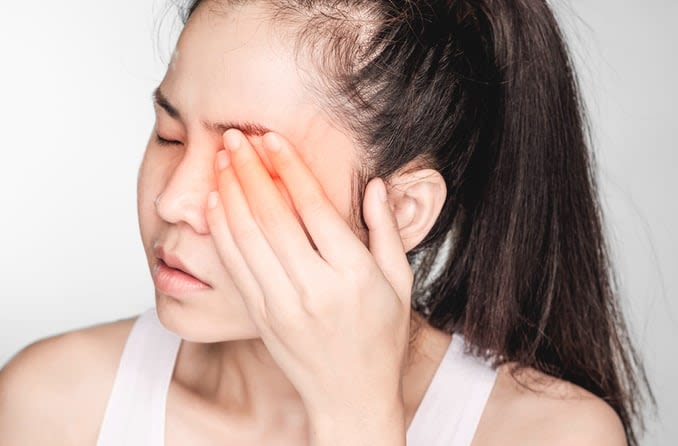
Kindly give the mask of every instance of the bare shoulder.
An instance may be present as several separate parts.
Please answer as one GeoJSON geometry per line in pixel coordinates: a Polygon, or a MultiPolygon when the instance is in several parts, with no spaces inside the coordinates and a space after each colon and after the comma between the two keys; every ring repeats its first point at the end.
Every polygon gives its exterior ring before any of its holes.
{"type": "Polygon", "coordinates": [[[623,426],[615,411],[605,401],[582,388],[569,382],[557,379],[532,369],[522,370],[515,375],[511,373],[511,363],[499,368],[496,383],[481,419],[472,446],[480,446],[497,444],[526,446],[537,445],[623,446],[627,444],[623,426]]]}
{"type": "Polygon", "coordinates": [[[94,444],[110,393],[121,354],[135,318],[132,318],[70,332],[38,341],[19,352],[0,372],[0,444],[40,444],[61,445],[94,444]]]}

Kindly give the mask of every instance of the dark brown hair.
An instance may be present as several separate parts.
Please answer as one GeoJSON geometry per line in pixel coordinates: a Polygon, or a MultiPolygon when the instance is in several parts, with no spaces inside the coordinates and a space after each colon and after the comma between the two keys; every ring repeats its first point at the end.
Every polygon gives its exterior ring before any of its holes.
{"type": "MultiPolygon", "coordinates": [[[[432,231],[409,255],[415,274],[414,309],[438,329],[462,334],[475,354],[492,358],[497,365],[514,361],[519,368],[530,367],[579,385],[605,400],[620,416],[630,445],[637,446],[642,425],[643,395],[654,402],[645,373],[631,342],[614,290],[588,142],[586,122],[574,72],[563,37],[552,12],[544,0],[444,0],[440,1],[352,0],[267,1],[277,21],[297,24],[298,47],[311,53],[323,75],[324,96],[328,106],[352,132],[366,153],[362,181],[377,176],[385,178],[412,162],[421,161],[441,172],[449,190],[444,207],[432,231]]],[[[184,8],[185,23],[203,0],[191,0],[184,8]]],[[[208,1],[228,8],[247,1],[208,1]]]]}

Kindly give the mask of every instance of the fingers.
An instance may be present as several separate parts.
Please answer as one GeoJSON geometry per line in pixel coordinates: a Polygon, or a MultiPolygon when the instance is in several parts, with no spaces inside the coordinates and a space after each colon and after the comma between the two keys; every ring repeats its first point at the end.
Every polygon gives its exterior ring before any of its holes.
{"type": "MultiPolygon", "coordinates": [[[[298,283],[306,277],[321,259],[313,249],[302,227],[269,172],[263,164],[261,159],[246,137],[239,130],[231,129],[224,133],[224,143],[229,152],[234,173],[243,195],[233,199],[244,200],[250,211],[248,216],[242,216],[253,221],[252,226],[257,226],[274,255],[293,281],[298,283]]],[[[248,246],[243,244],[242,248],[245,256],[257,257],[261,255],[254,245],[248,246]]],[[[225,179],[230,173],[223,173],[225,179]]]]}
{"type": "Polygon", "coordinates": [[[212,218],[216,231],[220,224],[223,232],[230,232],[232,239],[221,234],[220,249],[226,257],[235,257],[229,261],[237,269],[249,267],[253,281],[257,283],[265,296],[279,296],[284,300],[277,283],[286,283],[289,290],[303,291],[309,276],[316,276],[328,264],[335,269],[364,269],[376,264],[401,299],[408,299],[411,294],[412,274],[400,237],[398,228],[387,201],[383,180],[375,179],[368,185],[362,210],[369,230],[369,251],[362,243],[326,196],[319,182],[285,139],[269,132],[261,139],[272,168],[267,168],[250,142],[240,131],[232,129],[224,133],[224,144],[226,151],[217,155],[224,165],[218,176],[219,197],[228,205],[219,212],[226,215],[221,224],[217,217],[212,218]],[[238,251],[242,257],[241,261],[227,250],[238,251]],[[288,204],[290,200],[302,223],[288,204]],[[316,246],[322,258],[313,249],[312,243],[316,246]]]}
{"type": "Polygon", "coordinates": [[[242,296],[259,296],[257,300],[255,297],[244,298],[244,302],[256,326],[260,328],[265,326],[263,319],[266,313],[264,305],[262,290],[254,277],[251,273],[247,264],[238,250],[229,230],[224,207],[218,192],[211,192],[208,198],[206,213],[206,219],[220,258],[225,267],[229,272],[234,284],[242,296]]]}
{"type": "Polygon", "coordinates": [[[322,257],[331,265],[336,266],[346,262],[347,254],[354,259],[356,253],[361,252],[366,253],[366,249],[330,201],[316,178],[287,141],[275,133],[268,133],[263,137],[262,142],[273,167],[288,190],[294,206],[309,234],[322,257]]]}
{"type": "Polygon", "coordinates": [[[400,298],[409,305],[412,285],[412,272],[404,249],[395,217],[392,212],[387,199],[387,194],[384,182],[379,178],[374,178],[367,186],[363,203],[363,215],[369,231],[369,249],[377,264],[400,298]]]}
{"type": "Polygon", "coordinates": [[[219,171],[218,188],[219,201],[213,194],[208,205],[207,218],[210,229],[220,255],[232,277],[250,311],[255,313],[255,317],[264,318],[270,313],[267,309],[277,309],[284,302],[284,298],[294,294],[294,290],[286,273],[251,214],[245,196],[225,153],[220,153],[219,159],[223,168],[219,171]],[[228,207],[222,204],[228,202],[228,207]]]}

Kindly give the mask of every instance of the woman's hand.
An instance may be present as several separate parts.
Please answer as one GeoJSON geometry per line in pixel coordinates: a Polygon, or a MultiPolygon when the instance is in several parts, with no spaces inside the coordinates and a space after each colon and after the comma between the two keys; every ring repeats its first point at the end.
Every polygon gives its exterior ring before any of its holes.
{"type": "Polygon", "coordinates": [[[313,433],[319,444],[404,444],[405,431],[401,384],[403,367],[408,345],[412,275],[387,198],[383,180],[375,179],[368,184],[363,204],[363,215],[369,231],[369,250],[357,237],[326,196],[319,183],[288,142],[278,134],[268,133],[262,139],[262,145],[282,188],[278,187],[247,138],[236,129],[224,133],[225,151],[218,153],[218,192],[212,192],[208,199],[207,220],[221,258],[240,292],[263,341],[278,364],[298,391],[307,409],[313,433]],[[286,190],[294,210],[290,207],[281,190],[286,190]]]}

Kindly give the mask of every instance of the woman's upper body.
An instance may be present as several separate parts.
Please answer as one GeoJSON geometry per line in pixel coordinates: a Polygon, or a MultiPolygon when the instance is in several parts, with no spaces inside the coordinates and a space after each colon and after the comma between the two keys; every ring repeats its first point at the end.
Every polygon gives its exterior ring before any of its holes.
{"type": "MultiPolygon", "coordinates": [[[[46,444],[55,445],[96,445],[125,343],[135,322],[135,318],[76,331],[38,342],[21,352],[0,374],[0,429],[4,445],[46,444]]],[[[520,375],[523,385],[511,375],[508,364],[498,368],[496,378],[473,438],[472,446],[495,445],[626,445],[623,429],[614,411],[604,402],[588,392],[569,383],[549,377],[533,370],[526,370],[520,375]]],[[[204,375],[205,364],[196,358],[201,347],[184,341],[179,350],[167,397],[165,437],[167,446],[186,444],[200,445],[236,444],[279,445],[306,445],[304,417],[293,404],[286,403],[284,395],[266,402],[270,407],[255,408],[246,395],[235,401],[228,393],[242,391],[240,387],[214,392],[215,382],[204,375]]],[[[421,332],[405,385],[407,426],[409,426],[451,341],[451,336],[426,326],[421,332]]],[[[442,422],[444,414],[429,414],[442,422]]]]}
{"type": "MultiPolygon", "coordinates": [[[[201,438],[194,432],[182,432],[175,429],[166,429],[165,422],[168,390],[181,339],[163,328],[153,309],[138,318],[129,336],[124,350],[99,434],[97,446],[117,446],[121,444],[142,444],[146,446],[161,446],[167,444],[166,437],[179,444],[191,441],[200,443],[204,439],[228,439],[231,444],[257,444],[273,442],[257,437],[259,433],[236,429],[222,424],[216,429],[205,424],[201,438]]],[[[464,354],[463,338],[456,334],[449,345],[407,429],[407,444],[413,446],[469,446],[496,378],[496,372],[490,365],[464,354]]],[[[281,427],[276,434],[279,442],[285,438],[285,421],[280,416],[277,424],[281,427]]],[[[303,420],[291,424],[298,424],[296,436],[304,437],[303,420]]],[[[300,438],[293,443],[304,444],[309,442],[304,438],[300,438]]]]}
{"type": "MultiPolygon", "coordinates": [[[[486,353],[501,364],[472,444],[625,444],[637,444],[632,423],[638,412],[636,366],[609,284],[606,258],[576,91],[562,39],[546,2],[489,0],[425,1],[204,1],[191,1],[188,18],[163,81],[154,93],[156,124],[139,171],[137,200],[141,238],[155,286],[156,307],[161,324],[183,340],[175,365],[166,405],[167,442],[216,444],[244,437],[257,444],[336,444],[404,444],[407,429],[450,342],[450,333],[461,333],[477,353],[486,353]],[[523,371],[511,374],[514,362],[523,371]]],[[[39,342],[19,354],[0,374],[0,439],[3,444],[95,444],[123,349],[134,320],[126,320],[74,332],[39,342]]]]}

